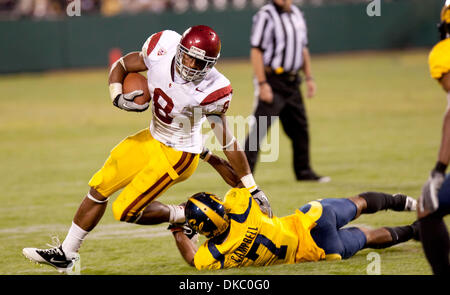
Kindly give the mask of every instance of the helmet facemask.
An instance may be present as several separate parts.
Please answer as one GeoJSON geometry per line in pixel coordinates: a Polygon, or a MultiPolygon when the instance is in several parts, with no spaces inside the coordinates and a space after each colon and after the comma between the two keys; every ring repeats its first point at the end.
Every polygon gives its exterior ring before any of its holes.
{"type": "Polygon", "coordinates": [[[199,81],[203,79],[215,65],[218,59],[220,54],[216,57],[209,57],[205,55],[205,51],[192,45],[189,50],[181,44],[179,44],[177,49],[177,53],[175,59],[176,67],[181,77],[185,80],[190,82],[195,81],[199,81]],[[196,59],[196,64],[200,65],[201,69],[197,69],[191,68],[183,64],[183,57],[185,54],[191,57],[196,59]]]}
{"type": "Polygon", "coordinates": [[[227,211],[220,200],[214,195],[206,193],[198,193],[189,199],[185,208],[185,212],[186,220],[190,226],[200,234],[204,235],[208,238],[217,237],[226,232],[230,225],[230,220],[227,211]]]}

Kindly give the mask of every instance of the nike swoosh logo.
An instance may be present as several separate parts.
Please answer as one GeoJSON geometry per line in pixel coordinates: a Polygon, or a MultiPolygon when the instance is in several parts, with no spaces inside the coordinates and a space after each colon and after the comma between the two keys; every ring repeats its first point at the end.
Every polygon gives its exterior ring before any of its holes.
{"type": "Polygon", "coordinates": [[[196,90],[196,91],[204,93],[203,91],[198,89],[198,87],[194,89],[196,90]]]}
{"type": "Polygon", "coordinates": [[[52,257],[50,260],[50,262],[57,263],[67,262],[64,260],[58,260],[52,257]]]}

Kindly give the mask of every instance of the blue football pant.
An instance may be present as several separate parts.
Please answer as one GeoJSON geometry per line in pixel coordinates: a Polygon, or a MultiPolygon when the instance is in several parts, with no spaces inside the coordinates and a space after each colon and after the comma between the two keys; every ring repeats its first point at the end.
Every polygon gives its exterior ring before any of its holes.
{"type": "MultiPolygon", "coordinates": [[[[354,219],[356,215],[357,209],[356,205],[348,199],[342,199],[323,199],[318,201],[322,207],[322,213],[320,217],[316,222],[317,224],[311,231],[311,235],[318,246],[324,250],[326,255],[338,254],[341,258],[345,259],[354,255],[366,245],[366,237],[360,229],[355,227],[351,227],[341,228],[354,219]]],[[[311,207],[309,203],[299,209],[304,213],[308,212],[311,207]]]]}

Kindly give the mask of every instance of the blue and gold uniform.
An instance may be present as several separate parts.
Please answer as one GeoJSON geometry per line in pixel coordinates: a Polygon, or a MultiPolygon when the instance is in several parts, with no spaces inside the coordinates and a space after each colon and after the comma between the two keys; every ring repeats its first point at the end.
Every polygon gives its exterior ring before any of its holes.
{"type": "Polygon", "coordinates": [[[215,243],[214,238],[206,241],[198,250],[193,261],[197,269],[215,269],[256,265],[261,266],[286,263],[290,264],[302,261],[316,261],[324,258],[326,253],[314,243],[309,231],[315,224],[312,218],[297,210],[295,214],[281,218],[276,217],[270,218],[263,214],[247,189],[234,189],[230,190],[225,196],[224,205],[231,221],[228,236],[222,243],[215,243]]]}
{"type": "Polygon", "coordinates": [[[356,217],[357,210],[356,205],[348,199],[344,198],[335,199],[331,198],[310,202],[299,209],[306,214],[312,216],[317,225],[311,231],[311,235],[316,244],[325,251],[327,260],[346,259],[352,256],[366,245],[366,237],[362,231],[356,227],[343,227],[356,217]]]}
{"type": "Polygon", "coordinates": [[[278,264],[291,264],[300,262],[347,258],[353,255],[365,246],[366,239],[362,231],[354,227],[340,229],[356,216],[356,205],[348,199],[327,199],[311,202],[301,208],[291,215],[279,218],[275,216],[271,218],[263,214],[247,189],[241,189],[233,188],[226,194],[224,203],[230,223],[227,237],[222,241],[212,238],[201,245],[194,257],[194,264],[197,269],[216,269],[247,266],[264,266],[278,264]]]}
{"type": "MultiPolygon", "coordinates": [[[[447,27],[446,34],[446,38],[438,42],[432,49],[429,54],[428,63],[431,77],[439,81],[445,75],[450,72],[450,37],[449,39],[450,31],[450,1],[447,1],[441,12],[441,22],[447,27]]],[[[438,210],[435,214],[440,216],[444,216],[450,212],[450,174],[447,174],[444,182],[438,194],[438,202],[439,206],[438,210]]],[[[450,91],[448,96],[450,99],[450,91]]]]}
{"type": "MultiPolygon", "coordinates": [[[[435,45],[431,51],[429,55],[429,67],[432,78],[439,80],[446,74],[450,72],[450,38],[445,38],[447,39],[442,40],[435,45]]],[[[446,178],[439,192],[438,196],[438,200],[439,206],[437,214],[443,216],[450,212],[450,174],[447,174],[446,178]]],[[[450,9],[447,8],[443,20],[450,24],[450,9]]]]}
{"type": "MultiPolygon", "coordinates": [[[[450,46],[449,29],[447,29],[446,33],[446,37],[435,45],[430,52],[428,61],[430,73],[431,77],[439,81],[445,75],[450,72],[450,46]]],[[[444,216],[450,212],[450,174],[447,175],[438,195],[438,201],[439,207],[436,213],[437,215],[444,216]]],[[[445,25],[450,29],[450,3],[448,0],[442,9],[441,14],[441,22],[445,25]]]]}

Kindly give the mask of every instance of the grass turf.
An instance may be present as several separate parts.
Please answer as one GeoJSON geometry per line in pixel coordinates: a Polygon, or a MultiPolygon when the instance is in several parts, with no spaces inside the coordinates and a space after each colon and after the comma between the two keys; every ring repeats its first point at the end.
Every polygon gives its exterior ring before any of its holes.
{"type": "MultiPolygon", "coordinates": [[[[255,176],[258,184],[269,196],[275,213],[280,216],[290,214],[304,203],[318,198],[351,196],[364,191],[402,192],[417,197],[436,159],[441,133],[442,118],[446,103],[444,92],[428,75],[426,50],[313,56],[313,68],[318,90],[315,99],[305,99],[310,124],[312,165],[318,173],[332,176],[332,182],[325,184],[295,182],[291,162],[292,153],[289,141],[280,128],[278,161],[258,164],[255,176]]],[[[0,76],[2,95],[0,99],[0,186],[3,190],[0,194],[0,274],[55,274],[54,268],[33,266],[20,254],[23,247],[45,247],[52,234],[64,238],[76,209],[87,191],[87,181],[101,166],[114,146],[125,137],[147,127],[151,116],[149,112],[140,114],[124,112],[113,107],[109,100],[106,69],[97,69],[0,76]]],[[[111,201],[105,215],[98,226],[88,236],[81,249],[81,265],[83,274],[299,274],[366,274],[368,254],[373,251],[381,256],[381,274],[431,274],[419,243],[411,241],[385,250],[365,249],[348,260],[223,270],[214,272],[198,272],[183,261],[165,225],[148,227],[121,223],[112,219],[111,201]]],[[[253,95],[251,66],[247,60],[221,60],[217,66],[232,82],[234,94],[228,115],[246,117],[252,113],[253,95]]],[[[180,203],[197,191],[211,191],[223,196],[228,188],[211,167],[202,162],[190,179],[171,188],[158,200],[167,203],[180,203]]],[[[380,212],[374,215],[363,216],[354,222],[372,227],[409,224],[415,220],[415,213],[380,212]]]]}

